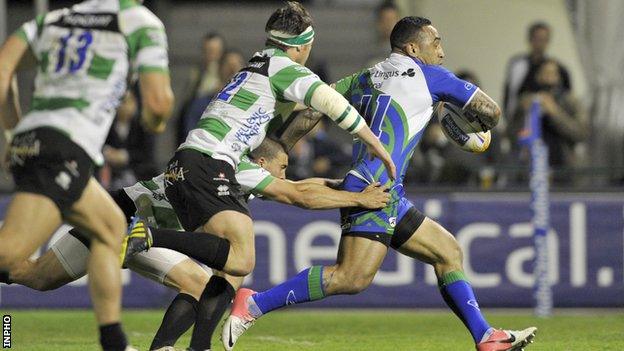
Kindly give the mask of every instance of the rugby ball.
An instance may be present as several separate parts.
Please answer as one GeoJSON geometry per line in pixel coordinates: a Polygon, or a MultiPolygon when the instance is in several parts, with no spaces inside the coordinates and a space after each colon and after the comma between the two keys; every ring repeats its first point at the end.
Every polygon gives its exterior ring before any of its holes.
{"type": "Polygon", "coordinates": [[[484,124],[479,121],[476,117],[462,110],[462,108],[453,104],[446,102],[440,102],[435,108],[434,113],[438,118],[441,128],[448,139],[465,151],[476,153],[480,153],[487,150],[491,141],[491,133],[484,124]]]}

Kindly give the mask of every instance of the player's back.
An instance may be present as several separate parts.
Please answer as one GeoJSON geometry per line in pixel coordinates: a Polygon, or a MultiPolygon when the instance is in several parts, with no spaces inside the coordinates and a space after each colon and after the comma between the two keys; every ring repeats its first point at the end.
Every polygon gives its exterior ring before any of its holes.
{"type": "Polygon", "coordinates": [[[101,148],[107,135],[117,107],[125,91],[129,73],[132,68],[142,71],[147,69],[166,70],[168,65],[164,28],[160,20],[148,10],[133,0],[91,0],[41,15],[34,20],[24,24],[17,34],[27,42],[36,58],[38,66],[31,108],[29,112],[16,128],[18,132],[46,126],[56,128],[64,132],[87,152],[96,163],[102,163],[101,148]]]}
{"type": "MultiPolygon", "coordinates": [[[[477,90],[475,86],[458,79],[450,72],[440,66],[424,64],[418,60],[404,55],[393,53],[385,60],[371,67],[339,81],[335,88],[348,99],[353,106],[357,107],[371,129],[376,134],[392,157],[397,167],[398,178],[394,185],[400,187],[415,148],[422,136],[424,130],[431,117],[434,103],[440,100],[455,102],[463,106],[477,90]]],[[[364,145],[356,140],[353,149],[353,164],[350,173],[355,183],[352,190],[359,190],[368,183],[378,181],[384,184],[389,182],[389,176],[379,159],[371,160],[364,145]]]]}
{"type": "Polygon", "coordinates": [[[297,103],[308,105],[313,92],[322,83],[318,77],[308,69],[290,59],[283,50],[275,48],[267,48],[252,57],[247,66],[235,75],[228,84],[213,99],[204,112],[195,129],[191,130],[181,148],[192,148],[208,154],[213,158],[225,161],[235,167],[244,153],[257,147],[272,128],[269,124],[278,125],[289,116],[297,103]]]}

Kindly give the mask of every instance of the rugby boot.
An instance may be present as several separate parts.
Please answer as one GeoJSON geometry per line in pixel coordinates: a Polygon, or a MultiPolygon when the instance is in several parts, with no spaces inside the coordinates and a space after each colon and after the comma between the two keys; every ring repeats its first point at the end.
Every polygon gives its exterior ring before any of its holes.
{"type": "Polygon", "coordinates": [[[476,351],[522,351],[528,344],[532,343],[536,334],[537,328],[531,327],[520,331],[505,330],[490,328],[483,338],[481,342],[476,345],[476,351]]]}
{"type": "Polygon", "coordinates": [[[240,336],[254,324],[256,320],[249,311],[249,301],[256,292],[250,289],[242,288],[237,291],[237,292],[232,305],[231,313],[224,323],[222,331],[221,340],[226,351],[230,351],[233,350],[235,344],[240,336]]]}
{"type": "Polygon", "coordinates": [[[146,251],[151,247],[153,242],[151,233],[146,223],[137,216],[134,216],[129,226],[127,234],[124,238],[122,244],[122,248],[120,260],[124,269],[129,259],[130,259],[135,255],[141,252],[146,251]]]}

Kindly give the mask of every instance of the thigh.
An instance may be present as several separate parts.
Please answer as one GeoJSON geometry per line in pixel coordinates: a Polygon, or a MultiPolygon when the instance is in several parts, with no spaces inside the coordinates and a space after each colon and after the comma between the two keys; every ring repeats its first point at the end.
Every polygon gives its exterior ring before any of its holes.
{"type": "MultiPolygon", "coordinates": [[[[86,274],[86,269],[80,271],[78,267],[75,271],[69,271],[67,266],[64,265],[55,252],[48,250],[45,254],[37,259],[35,268],[42,281],[46,281],[46,289],[55,289],[78,279],[86,274]]],[[[87,260],[86,257],[80,262],[74,262],[74,264],[86,267],[87,260]]]]}
{"type": "Polygon", "coordinates": [[[231,165],[224,161],[214,159],[209,156],[194,150],[179,150],[169,163],[165,172],[165,193],[185,230],[193,231],[203,226],[215,216],[223,211],[236,212],[249,216],[249,211],[242,195],[240,186],[236,179],[234,169],[231,165]]]}
{"type": "Polygon", "coordinates": [[[399,252],[410,257],[415,258],[427,263],[432,264],[439,262],[444,254],[457,248],[457,242],[453,236],[443,227],[438,223],[429,218],[425,218],[421,225],[414,231],[413,235],[398,248],[399,252]]]}
{"type": "Polygon", "coordinates": [[[346,236],[341,238],[337,263],[339,269],[361,277],[374,277],[374,276],[383,262],[388,250],[386,245],[378,241],[356,236],[346,236]]]}
{"type": "Polygon", "coordinates": [[[68,222],[83,231],[91,235],[93,239],[97,239],[107,244],[116,246],[121,243],[125,227],[124,215],[107,191],[103,189],[99,183],[92,177],[86,187],[80,199],[74,204],[66,217],[68,222]],[[111,231],[115,235],[110,235],[111,231]]]}
{"type": "Polygon", "coordinates": [[[45,196],[37,194],[17,192],[11,201],[8,207],[2,227],[0,231],[0,251],[10,250],[10,253],[21,259],[26,259],[39,247],[45,242],[62,223],[62,219],[60,210],[52,200],[45,196]]]}

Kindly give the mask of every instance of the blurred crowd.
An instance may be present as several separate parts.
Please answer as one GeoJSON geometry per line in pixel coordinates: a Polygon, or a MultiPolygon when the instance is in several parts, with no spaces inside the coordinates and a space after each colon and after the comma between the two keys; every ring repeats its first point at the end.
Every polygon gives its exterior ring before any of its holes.
{"type": "MultiPolygon", "coordinates": [[[[421,185],[458,186],[485,189],[506,189],[516,187],[526,187],[528,180],[529,154],[518,142],[518,136],[522,131],[528,111],[533,103],[539,104],[542,115],[543,138],[549,149],[549,160],[552,171],[551,179],[555,187],[582,185],[575,171],[587,166],[586,143],[590,133],[587,112],[572,93],[572,82],[567,68],[555,58],[548,55],[548,47],[553,33],[548,24],[540,22],[532,25],[527,29],[528,51],[512,57],[508,62],[504,90],[504,101],[499,102],[504,112],[503,122],[496,128],[493,143],[487,153],[476,155],[465,152],[448,142],[435,118],[429,123],[406,176],[406,185],[421,185]]],[[[182,142],[189,130],[193,128],[213,96],[225,86],[233,75],[245,65],[247,59],[229,44],[224,36],[217,32],[208,32],[201,40],[201,57],[197,66],[190,70],[184,92],[177,93],[178,113],[172,124],[176,131],[177,144],[182,142]]],[[[133,184],[136,180],[151,176],[159,170],[154,161],[153,138],[142,130],[137,118],[140,108],[137,104],[138,89],[134,89],[124,98],[105,148],[106,165],[99,174],[103,182],[113,188],[133,184]]],[[[323,120],[316,128],[299,142],[290,153],[289,179],[313,177],[341,178],[349,167],[351,156],[351,145],[348,139],[337,137],[335,127],[323,120]]],[[[392,1],[384,1],[374,10],[375,36],[367,61],[370,66],[384,59],[389,53],[388,42],[393,26],[401,17],[399,9],[392,1]]],[[[326,82],[331,82],[337,78],[329,75],[328,65],[320,58],[312,56],[308,66],[326,82]]],[[[479,77],[468,68],[454,73],[461,78],[479,86],[479,77]]]]}

